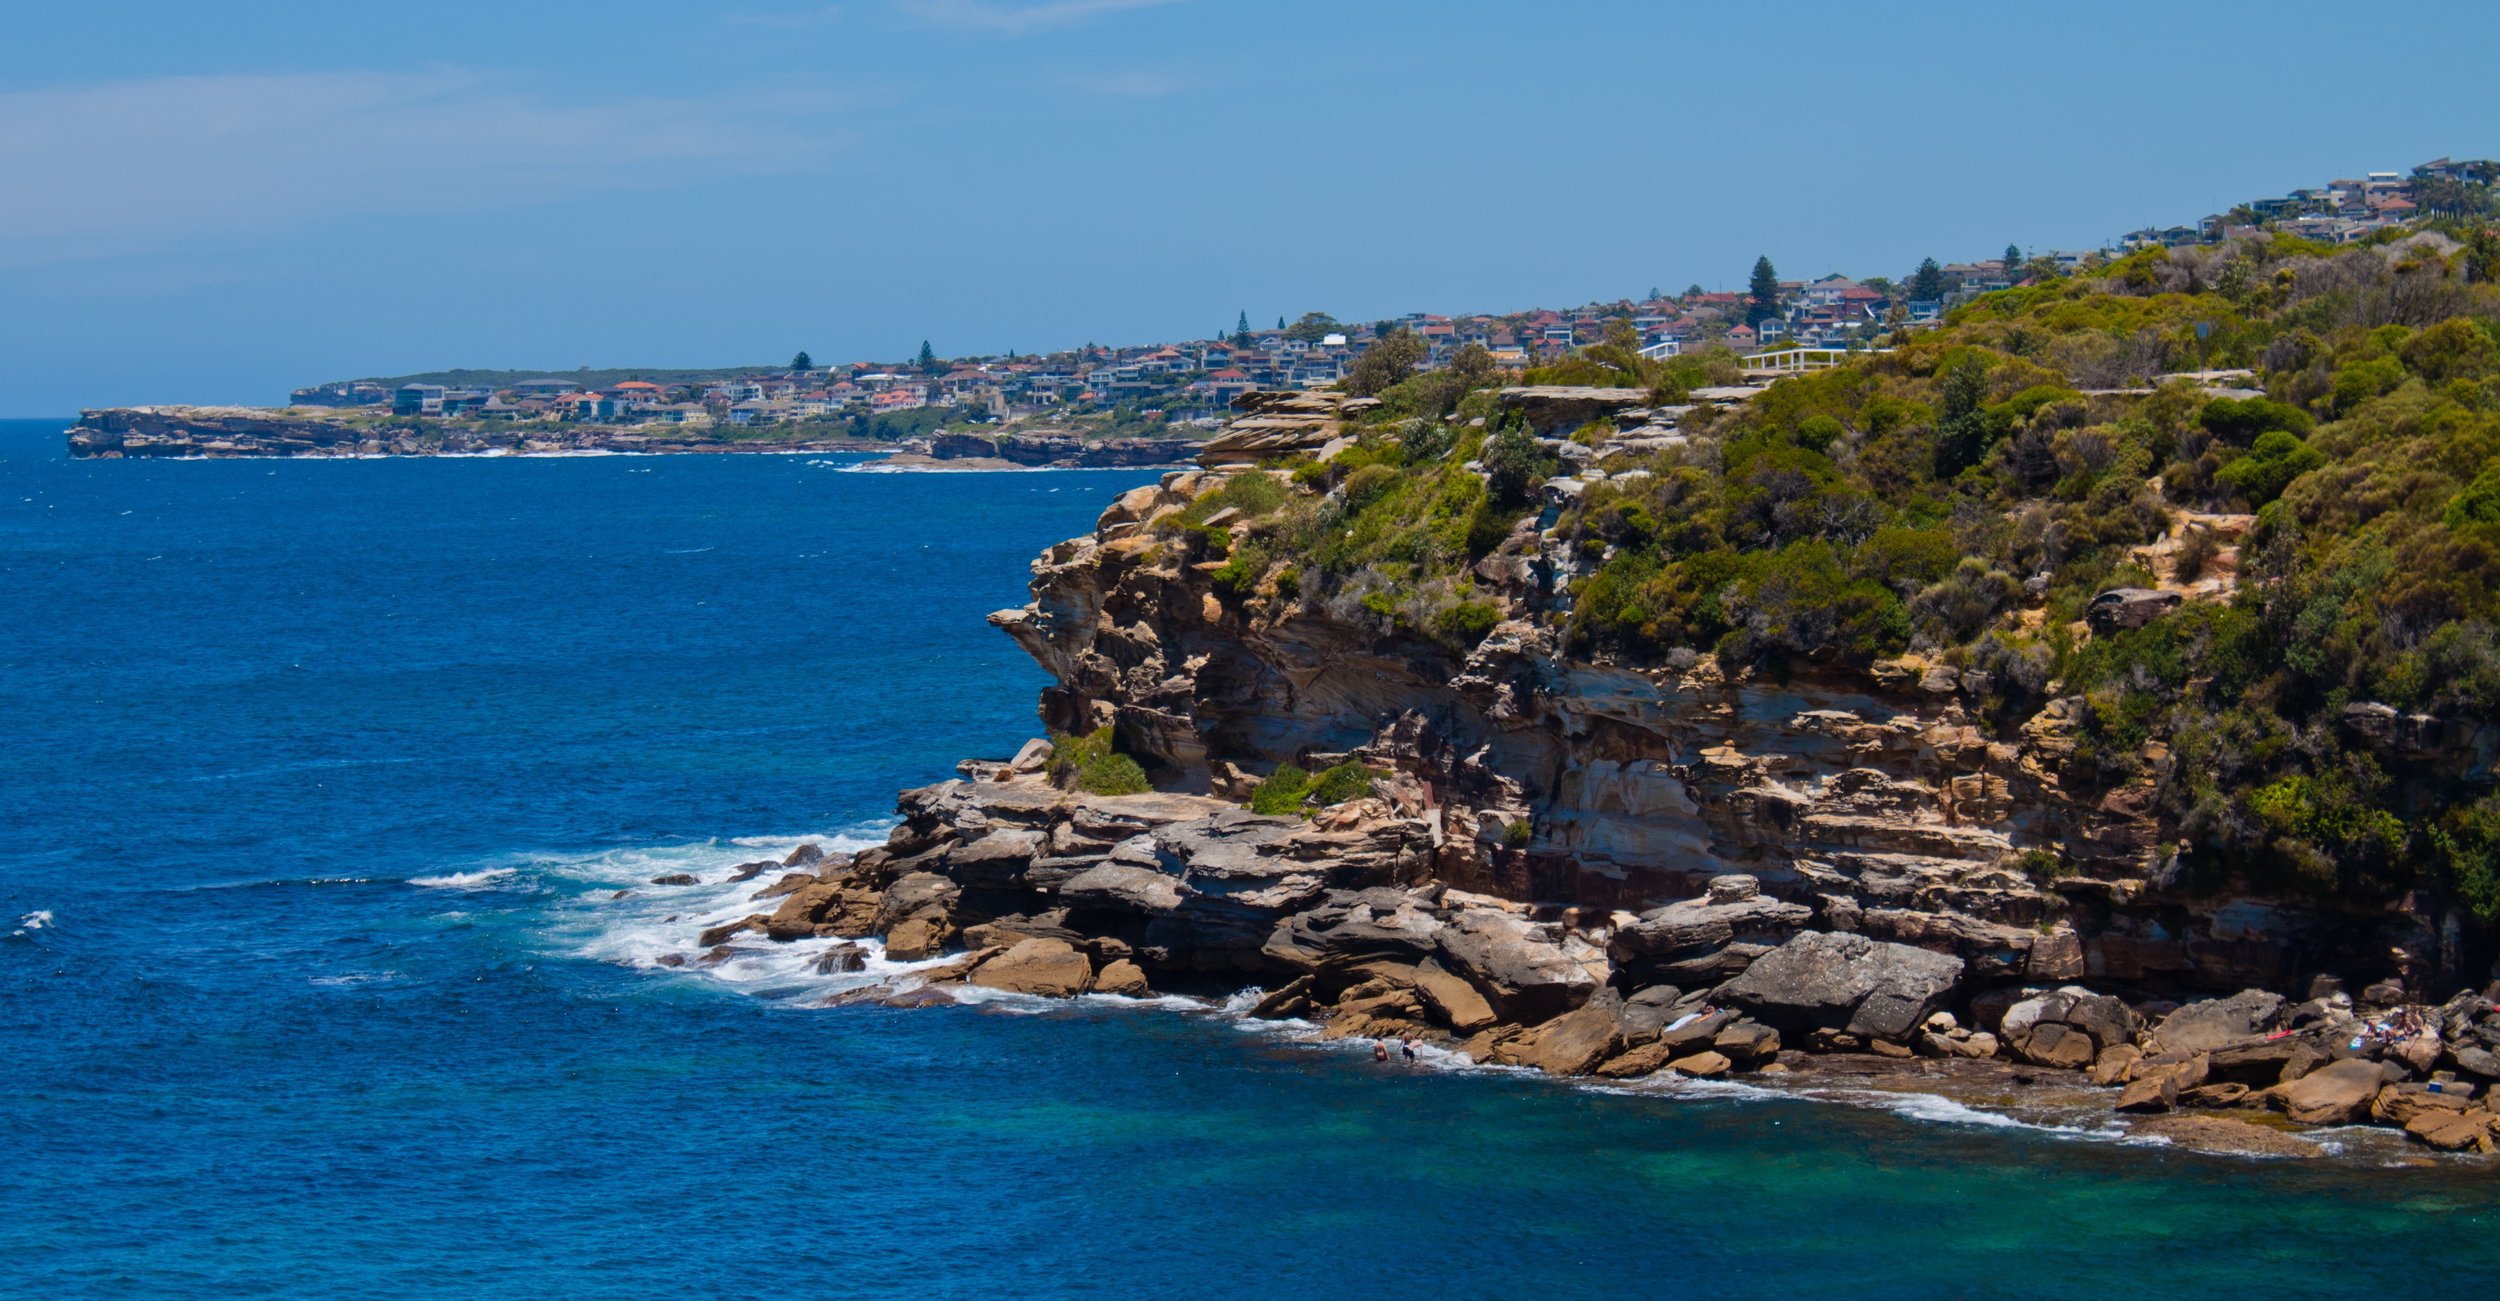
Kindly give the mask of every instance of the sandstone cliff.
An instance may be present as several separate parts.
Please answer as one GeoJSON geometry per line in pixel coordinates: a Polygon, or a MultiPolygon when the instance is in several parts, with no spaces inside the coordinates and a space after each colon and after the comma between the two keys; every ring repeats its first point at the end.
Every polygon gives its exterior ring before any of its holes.
{"type": "MultiPolygon", "coordinates": [[[[1466,651],[1392,630],[1366,612],[1229,589],[1156,526],[1223,480],[1220,472],[1173,473],[1114,502],[1092,535],[1057,544],[1035,562],[1032,603],[991,616],[1055,677],[1041,704],[1045,723],[1066,734],[1106,727],[1169,788],[1238,797],[1276,763],[1356,757],[1387,773],[1382,799],[1421,830],[1431,879],[1637,932],[1636,915],[1692,897],[1715,874],[1752,874],[1768,893],[1811,910],[1812,924],[1956,953],[1982,981],[2094,979],[2172,996],[2261,985],[2290,989],[2323,971],[2362,981],[2408,976],[2428,985],[2464,979],[2455,918],[2404,914],[2330,915],[2278,899],[2184,889],[2178,832],[2151,817],[2144,787],[2072,793],[2057,778],[2073,705],[2055,701],[2004,740],[1978,725],[1954,670],[1909,659],[1878,664],[1872,674],[1822,670],[1781,681],[1725,677],[1708,658],[1678,669],[1597,664],[1558,654],[1550,629],[1513,617],[1466,651]]],[[[1525,526],[1476,572],[1516,616],[1550,607],[1558,562],[1525,526]]],[[[1716,959],[1733,975],[1744,955],[1716,959]]]]}

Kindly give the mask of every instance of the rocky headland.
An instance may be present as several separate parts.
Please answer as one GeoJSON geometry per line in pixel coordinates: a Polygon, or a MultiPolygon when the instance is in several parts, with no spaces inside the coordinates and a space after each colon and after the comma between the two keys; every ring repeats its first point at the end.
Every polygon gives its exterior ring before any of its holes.
{"type": "MultiPolygon", "coordinates": [[[[1181,544],[1192,527],[1257,525],[1205,510],[1238,476],[1294,477],[1242,459],[1345,445],[1329,395],[1299,395],[1186,470],[1121,495],[1090,534],[1055,545],[1034,562],[1031,603],[990,617],[1052,674],[1040,711],[1053,737],[904,796],[885,846],[752,865],[754,912],[702,932],[688,962],[717,961],[755,943],[872,939],[909,974],[840,998],[935,1002],[960,985],[1042,996],[1258,993],[1254,1016],[1312,1022],[1325,1037],[1436,1043],[1475,1061],[1587,1078],[1810,1078],[1982,1098],[2045,1089],[2192,1148],[2315,1155],[2298,1129],[2378,1123],[2440,1151],[2489,1152],[2499,1142],[2500,1020],[2455,913],[2419,892],[2383,908],[2200,884],[2180,868],[2185,840],[2138,784],[2073,790],[2064,778],[2078,704],[2054,698],[2017,727],[1983,726],[1970,674],[1912,654],[1859,670],[1805,668],[1776,680],[1698,657],[1644,667],[1566,654],[1549,619],[1576,564],[1531,513],[1472,568],[1500,617],[1461,646],[1348,603],[1297,600],[1276,570],[1258,582],[1181,544]],[[1112,738],[1154,788],[1098,794],[1080,747],[1112,738]],[[1321,772],[1358,774],[1351,787],[1259,813],[1278,780],[1321,772]]],[[[2092,618],[2114,628],[2161,616],[2178,593],[2118,592],[2092,618]]],[[[866,949],[835,945],[826,969],[859,969],[866,949]]],[[[1516,402],[1600,400],[1581,389],[1516,402]]]]}
{"type": "Polygon", "coordinates": [[[332,410],[205,406],[149,406],[89,410],[65,433],[72,457],[184,459],[606,453],[658,454],[807,453],[885,452],[884,465],[960,468],[1076,468],[1168,466],[1189,461],[1199,445],[1194,439],[1124,438],[1087,440],[1065,433],[1006,435],[944,434],[897,443],[846,437],[739,437],[735,429],[658,424],[609,425],[544,422],[394,422],[332,410]]]}

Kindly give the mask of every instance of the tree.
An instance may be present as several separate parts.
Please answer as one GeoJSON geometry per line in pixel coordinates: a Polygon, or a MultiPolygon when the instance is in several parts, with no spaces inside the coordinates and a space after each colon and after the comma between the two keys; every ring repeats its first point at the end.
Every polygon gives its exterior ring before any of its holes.
{"type": "Polygon", "coordinates": [[[2003,266],[2009,280],[2015,277],[2024,263],[2020,248],[2013,243],[2009,243],[2002,256],[2003,266]]]}
{"type": "Polygon", "coordinates": [[[924,339],[920,347],[917,358],[917,365],[923,372],[932,372],[938,368],[938,361],[934,353],[930,342],[924,339]]]}
{"type": "Polygon", "coordinates": [[[1327,335],[1340,332],[1341,324],[1325,312],[1306,312],[1297,322],[1285,330],[1287,338],[1306,343],[1317,343],[1327,335]]]}
{"type": "Polygon", "coordinates": [[[791,371],[804,371],[813,369],[813,363],[810,354],[804,350],[800,350],[793,358],[790,364],[791,371]]]}
{"type": "Polygon", "coordinates": [[[1514,426],[1499,432],[1490,442],[1483,457],[1488,496],[1493,505],[1507,509],[1516,509],[1529,503],[1544,468],[1544,453],[1530,434],[1522,427],[1514,426]]]}
{"type": "Polygon", "coordinates": [[[1685,299],[1702,297],[1706,291],[1697,282],[1689,285],[1682,295],[1685,299]]]}
{"type": "Polygon", "coordinates": [[[1344,390],[1355,396],[1374,396],[1410,378],[1429,351],[1422,339],[1410,330],[1396,329],[1382,336],[1356,359],[1346,378],[1344,390]]]}
{"type": "Polygon", "coordinates": [[[1450,358],[1443,370],[1458,380],[1465,388],[1470,389],[1489,383],[1497,376],[1498,369],[1492,354],[1482,345],[1471,343],[1460,347],[1450,358]]]}
{"type": "Polygon", "coordinates": [[[2481,226],[2472,231],[2466,241],[2465,266],[2468,280],[2475,283],[2489,283],[2500,276],[2500,230],[2489,226],[2481,226]]]}
{"type": "Polygon", "coordinates": [[[1246,314],[1246,308],[1239,315],[1233,338],[1234,344],[1238,347],[1246,347],[1250,344],[1251,333],[1246,314]]]}
{"type": "Polygon", "coordinates": [[[1947,282],[1943,270],[1933,258],[1929,257],[1923,260],[1908,281],[1908,294],[1912,301],[1937,301],[1942,299],[1947,291],[1947,282]]]}
{"type": "Polygon", "coordinates": [[[1746,324],[1750,326],[1779,315],[1779,284],[1776,272],[1770,259],[1765,255],[1758,258],[1752,270],[1749,287],[1749,298],[1746,311],[1746,324]]]}

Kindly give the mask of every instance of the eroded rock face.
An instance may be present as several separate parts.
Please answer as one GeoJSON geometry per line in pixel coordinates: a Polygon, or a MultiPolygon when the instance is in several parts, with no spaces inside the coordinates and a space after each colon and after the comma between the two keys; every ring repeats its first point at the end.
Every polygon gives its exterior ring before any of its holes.
{"type": "Polygon", "coordinates": [[[1725,998],[1775,1026],[1830,1029],[1869,1039],[1903,1041],[1953,993],[1964,969],[1960,958],[1849,934],[1811,932],[1798,935],[1756,962],[1724,989],[1725,998]]]}
{"type": "MultiPolygon", "coordinates": [[[[1953,953],[1983,983],[2127,985],[2186,994],[2294,987],[2339,952],[2366,967],[2402,947],[2435,984],[2460,978],[2438,937],[2446,921],[2320,916],[2278,900],[2164,893],[2180,837],[2158,820],[2148,786],[2069,788],[2082,702],[2061,697],[2006,731],[1983,726],[1973,707],[1987,676],[1912,654],[1855,672],[1808,666],[1782,683],[1724,674],[1708,656],[1681,667],[1633,667],[1572,658],[1538,619],[1583,565],[1525,526],[1481,561],[1473,578],[1506,617],[1464,654],[1384,627],[1346,604],[1296,599],[1263,582],[1222,591],[1157,524],[1245,468],[1180,472],[1121,496],[1090,535],[1057,544],[1034,564],[1031,604],[992,617],[1054,676],[1041,712],[1063,732],[1109,725],[1166,790],[1214,791],[1288,760],[1352,754],[1387,772],[1381,798],[1418,829],[1415,872],[1458,889],[1638,919],[1612,928],[1617,961],[1672,966],[1677,983],[1722,981],[1803,925],[1953,953]],[[1762,932],[1713,943],[1646,914],[1696,900],[1711,876],[1752,875],[1765,899],[1812,910],[1808,923],[1777,907],[1747,921],[1762,932]],[[2044,879],[2022,866],[2030,850],[2051,854],[2060,879],[2044,879]]],[[[1315,425],[1335,418],[1324,398],[1281,399],[1269,416],[1315,425]]],[[[1520,402],[1559,412],[1584,395],[1520,395],[1520,402]]],[[[2148,597],[2123,607],[2126,618],[2163,604],[2148,597]]],[[[1235,520],[1242,537],[1255,539],[1260,521],[1235,520]]]]}
{"type": "Polygon", "coordinates": [[[1768,948],[1784,941],[1813,918],[1812,907],[1761,896],[1757,879],[1743,875],[1726,875],[1710,879],[1705,896],[1642,913],[1631,923],[1617,927],[1608,949],[1618,966],[1667,979],[1697,980],[1707,984],[1712,977],[1736,975],[1768,948]]]}
{"type": "Polygon", "coordinates": [[[1581,1006],[1611,976],[1605,956],[1586,941],[1506,911],[1478,907],[1454,913],[1436,937],[1441,960],[1481,991],[1504,1019],[1531,1025],[1581,1006]]]}

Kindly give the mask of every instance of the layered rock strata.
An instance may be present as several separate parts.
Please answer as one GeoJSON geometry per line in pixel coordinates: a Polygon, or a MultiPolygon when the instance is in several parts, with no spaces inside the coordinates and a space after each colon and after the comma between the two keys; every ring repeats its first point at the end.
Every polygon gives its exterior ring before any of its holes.
{"type": "Polygon", "coordinates": [[[1052,674],[1040,712],[1055,733],[1109,732],[1154,777],[1155,793],[1089,796],[1053,779],[1047,742],[901,797],[902,821],[885,847],[825,860],[762,891],[757,914],[703,937],[883,936],[888,957],[929,962],[914,979],[1042,993],[1260,990],[1257,1016],[1307,1018],[1329,1036],[1439,1041],[1475,1060],[1607,1078],[1800,1070],[1828,1052],[2067,1074],[2123,1112],[2203,1136],[2204,1120],[2270,1109],[2299,1124],[2386,1123],[2445,1150],[2485,1150],[2497,1141],[2484,1090],[2500,1078],[2500,1019],[2486,990],[2423,1002],[2464,982],[2456,921],[2424,904],[2381,914],[2328,913],[2285,899],[2187,889],[2179,834],[2153,816],[2149,788],[2071,789],[2062,779],[2077,706],[2059,701],[2019,724],[1983,727],[1971,703],[1986,687],[1953,667],[1906,656],[1861,674],[1810,670],[1783,681],[1725,675],[1707,658],[1651,667],[1588,662],[1563,654],[1546,622],[1570,569],[1528,521],[1474,570],[1508,617],[1461,654],[1354,608],[1294,598],[1273,582],[1218,584],[1162,524],[1239,470],[1179,472],[1120,496],[1090,535],[1056,545],[1034,563],[1033,602],[991,617],[1052,674]],[[1260,816],[1241,807],[1257,779],[1284,763],[1365,765],[1369,791],[1295,816],[1260,816]]]}

